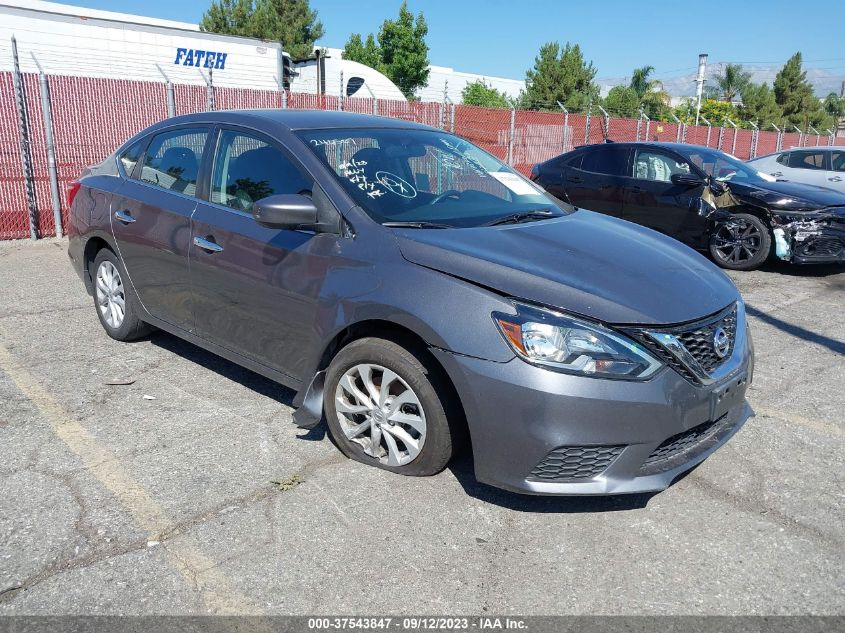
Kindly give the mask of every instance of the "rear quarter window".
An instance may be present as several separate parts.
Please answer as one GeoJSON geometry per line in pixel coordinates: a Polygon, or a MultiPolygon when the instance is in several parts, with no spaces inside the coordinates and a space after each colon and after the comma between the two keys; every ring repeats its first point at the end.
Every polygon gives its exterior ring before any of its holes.
{"type": "Polygon", "coordinates": [[[629,153],[627,148],[610,146],[603,146],[591,150],[584,153],[580,169],[584,171],[608,175],[623,176],[628,175],[627,171],[628,157],[629,153]]]}

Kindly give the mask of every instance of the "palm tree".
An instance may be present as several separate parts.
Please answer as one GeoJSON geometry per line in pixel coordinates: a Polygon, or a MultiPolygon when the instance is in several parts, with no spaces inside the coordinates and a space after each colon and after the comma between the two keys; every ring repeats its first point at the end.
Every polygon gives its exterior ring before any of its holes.
{"type": "Polygon", "coordinates": [[[740,93],[751,82],[751,73],[744,71],[742,65],[738,64],[726,63],[721,74],[716,74],[714,78],[717,85],[720,91],[722,100],[726,102],[733,102],[740,93]]]}
{"type": "Polygon", "coordinates": [[[640,68],[635,68],[633,72],[630,84],[630,88],[635,91],[644,109],[650,118],[659,118],[663,111],[668,109],[671,97],[665,90],[661,81],[657,80],[650,80],[649,77],[654,70],[653,66],[648,65],[640,68]]]}
{"type": "Polygon", "coordinates": [[[632,75],[630,86],[637,94],[640,99],[648,92],[651,91],[653,82],[648,79],[649,75],[654,71],[654,67],[650,65],[637,68],[635,68],[632,75]]]}

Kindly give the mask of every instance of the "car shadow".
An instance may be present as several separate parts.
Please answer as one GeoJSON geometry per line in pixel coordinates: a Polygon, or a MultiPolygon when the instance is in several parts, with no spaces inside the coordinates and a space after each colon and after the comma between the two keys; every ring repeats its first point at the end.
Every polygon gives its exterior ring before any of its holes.
{"type": "Polygon", "coordinates": [[[746,313],[750,316],[754,317],[767,324],[795,337],[821,346],[841,355],[845,355],[845,341],[841,341],[780,319],[756,308],[746,303],[746,313]]]}
{"type": "Polygon", "coordinates": [[[580,513],[615,512],[626,511],[645,508],[650,499],[658,493],[651,493],[599,496],[537,496],[514,493],[487,485],[479,482],[475,477],[471,454],[465,454],[456,458],[448,467],[468,496],[493,505],[520,512],[559,514],[580,513]]]}
{"type": "Polygon", "coordinates": [[[762,272],[765,272],[795,277],[825,277],[845,273],[845,266],[841,264],[816,264],[800,265],[775,259],[771,259],[758,269],[762,272]]]}

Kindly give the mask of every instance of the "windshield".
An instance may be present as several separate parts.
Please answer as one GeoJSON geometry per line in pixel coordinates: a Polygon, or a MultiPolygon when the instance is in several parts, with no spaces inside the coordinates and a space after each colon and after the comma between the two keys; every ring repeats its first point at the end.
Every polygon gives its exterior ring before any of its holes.
{"type": "Polygon", "coordinates": [[[722,152],[696,146],[692,146],[682,151],[690,161],[715,180],[722,182],[735,181],[750,183],[774,182],[776,178],[760,172],[732,156],[722,152]]]}
{"type": "Polygon", "coordinates": [[[513,217],[524,220],[558,216],[567,213],[560,202],[495,158],[468,142],[445,132],[422,130],[372,128],[359,129],[308,130],[298,133],[317,156],[326,163],[352,198],[378,223],[418,223],[420,228],[447,228],[480,226],[513,217]]]}

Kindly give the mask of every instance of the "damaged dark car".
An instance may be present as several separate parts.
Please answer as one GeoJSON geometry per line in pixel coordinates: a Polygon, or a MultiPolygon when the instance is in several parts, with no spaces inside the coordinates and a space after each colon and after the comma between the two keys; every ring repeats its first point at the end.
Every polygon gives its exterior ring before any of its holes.
{"type": "Polygon", "coordinates": [[[535,166],[531,178],[553,195],[576,206],[631,221],[673,237],[698,250],[707,251],[720,267],[736,270],[753,270],[772,257],[799,264],[820,263],[845,263],[845,195],[826,188],[778,180],[723,152],[702,146],[671,143],[611,143],[581,147],[535,166]]]}

